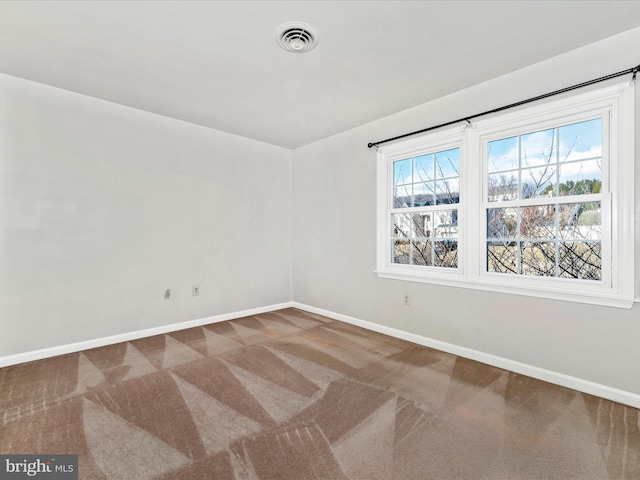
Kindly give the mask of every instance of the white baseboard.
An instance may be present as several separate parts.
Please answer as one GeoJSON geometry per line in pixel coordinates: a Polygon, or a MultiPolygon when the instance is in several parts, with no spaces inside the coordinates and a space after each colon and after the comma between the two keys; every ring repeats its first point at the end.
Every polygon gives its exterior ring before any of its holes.
{"type": "Polygon", "coordinates": [[[0,357],[0,367],[2,367],[80,351],[138,339],[155,335],[167,333],[219,322],[291,307],[294,305],[292,301],[278,304],[241,311],[224,314],[178,323],[120,334],[116,335],[48,348],[17,354],[0,357]]]}
{"type": "Polygon", "coordinates": [[[294,308],[321,315],[404,340],[469,359],[558,385],[634,407],[640,409],[640,395],[564,374],[537,367],[490,354],[411,333],[397,329],[296,302],[291,302],[294,308]]]}
{"type": "Polygon", "coordinates": [[[285,302],[268,306],[207,317],[190,321],[173,324],[74,343],[28,352],[0,357],[0,368],[12,365],[113,344],[200,326],[291,307],[337,320],[404,340],[517,373],[631,406],[640,409],[640,395],[523,363],[438,340],[315,307],[296,302],[285,302]]]}

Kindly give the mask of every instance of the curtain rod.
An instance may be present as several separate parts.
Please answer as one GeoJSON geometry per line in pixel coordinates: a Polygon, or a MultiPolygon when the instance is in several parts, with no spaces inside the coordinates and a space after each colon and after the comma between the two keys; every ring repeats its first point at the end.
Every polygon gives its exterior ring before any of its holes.
{"type": "Polygon", "coordinates": [[[637,74],[640,70],[640,65],[628,69],[594,79],[534,97],[504,106],[454,120],[426,128],[376,142],[368,143],[368,149],[378,145],[411,136],[465,121],[469,123],[471,119],[483,116],[519,106],[564,93],[570,91],[608,80],[629,74],[633,74],[632,81],[635,81],[637,74]]]}

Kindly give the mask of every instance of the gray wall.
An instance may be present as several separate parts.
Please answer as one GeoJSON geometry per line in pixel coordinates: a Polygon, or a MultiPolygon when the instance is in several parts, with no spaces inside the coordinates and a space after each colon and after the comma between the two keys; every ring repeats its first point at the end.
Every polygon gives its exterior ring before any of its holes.
{"type": "MultiPolygon", "coordinates": [[[[374,271],[376,264],[376,150],[366,148],[367,143],[490,109],[634,66],[639,60],[637,47],[640,43],[640,28],[488,82],[298,149],[294,151],[293,298],[298,302],[435,339],[634,393],[640,394],[640,305],[628,310],[376,278],[374,271]],[[402,304],[404,294],[410,295],[410,307],[402,304]]],[[[640,134],[640,123],[637,119],[636,130],[640,134]]]]}
{"type": "Polygon", "coordinates": [[[289,301],[291,293],[291,152],[292,151],[4,75],[0,77],[0,356],[20,353],[289,301]],[[191,296],[191,285],[200,284],[201,296],[191,296]],[[172,288],[174,296],[169,302],[163,298],[165,288],[172,288]]]}

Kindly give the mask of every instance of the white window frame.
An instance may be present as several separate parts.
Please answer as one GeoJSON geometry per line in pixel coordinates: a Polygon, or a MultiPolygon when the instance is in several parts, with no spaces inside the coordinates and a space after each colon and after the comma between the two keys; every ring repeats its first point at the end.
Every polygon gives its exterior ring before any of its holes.
{"type": "MultiPolygon", "coordinates": [[[[414,142],[404,142],[404,147],[395,151],[387,156],[388,160],[386,175],[390,181],[390,187],[385,189],[383,201],[385,206],[385,218],[389,219],[392,213],[417,213],[428,211],[439,210],[438,206],[428,207],[416,207],[397,209],[393,209],[393,161],[415,157],[428,153],[434,153],[459,148],[461,157],[464,150],[463,139],[458,132],[447,131],[430,136],[427,142],[418,140],[414,142]]],[[[462,270],[462,260],[458,250],[458,268],[452,268],[410,265],[402,265],[400,270],[419,277],[432,275],[436,278],[461,276],[462,270]]],[[[379,227],[384,230],[383,234],[389,239],[387,252],[387,257],[391,249],[392,226],[390,221],[379,223],[379,227]]],[[[441,207],[440,210],[458,209],[458,220],[462,214],[462,197],[459,204],[454,207],[450,205],[441,207]]],[[[458,243],[464,236],[464,231],[458,226],[458,243]]],[[[462,166],[460,164],[460,182],[463,177],[462,166]]],[[[460,187],[462,196],[462,183],[460,187]]],[[[389,263],[390,266],[397,265],[389,263]]],[[[457,224],[460,225],[460,219],[457,224]]]]}
{"type": "Polygon", "coordinates": [[[634,88],[628,82],[537,104],[484,119],[474,121],[472,126],[458,126],[379,148],[377,158],[377,275],[382,278],[437,284],[624,308],[632,308],[635,293],[634,272],[635,189],[634,156],[634,88]],[[510,137],[589,119],[597,116],[603,117],[602,173],[603,195],[602,202],[602,281],[505,274],[486,271],[486,207],[499,208],[498,202],[486,202],[487,177],[486,158],[487,143],[493,140],[510,137]],[[454,147],[460,147],[460,203],[458,207],[458,268],[431,267],[391,263],[391,223],[394,161],[454,147]]]}

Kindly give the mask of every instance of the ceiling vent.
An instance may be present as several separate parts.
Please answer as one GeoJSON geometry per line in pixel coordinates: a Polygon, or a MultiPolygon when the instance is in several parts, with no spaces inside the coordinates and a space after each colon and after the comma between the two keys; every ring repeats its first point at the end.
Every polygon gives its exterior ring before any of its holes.
{"type": "Polygon", "coordinates": [[[279,26],[276,30],[276,40],[280,47],[289,52],[296,53],[304,53],[313,49],[318,43],[316,30],[308,24],[301,22],[288,22],[279,26]]]}

